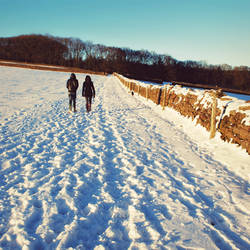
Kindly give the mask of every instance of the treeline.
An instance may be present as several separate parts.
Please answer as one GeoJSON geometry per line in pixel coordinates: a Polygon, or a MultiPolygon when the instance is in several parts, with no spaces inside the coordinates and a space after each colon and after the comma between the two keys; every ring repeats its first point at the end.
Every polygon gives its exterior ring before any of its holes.
{"type": "Polygon", "coordinates": [[[116,72],[136,79],[152,81],[173,81],[209,85],[246,91],[250,91],[250,68],[246,66],[236,67],[233,68],[229,65],[208,65],[204,62],[190,61],[179,61],[168,55],[159,54],[145,50],[134,50],[127,48],[121,48],[105,46],[100,44],[94,44],[88,41],[83,41],[76,38],[67,38],[55,37],[48,35],[22,35],[22,36],[7,38],[0,38],[0,59],[17,61],[21,62],[38,63],[57,65],[82,68],[95,71],[101,71],[109,73],[116,72]]]}

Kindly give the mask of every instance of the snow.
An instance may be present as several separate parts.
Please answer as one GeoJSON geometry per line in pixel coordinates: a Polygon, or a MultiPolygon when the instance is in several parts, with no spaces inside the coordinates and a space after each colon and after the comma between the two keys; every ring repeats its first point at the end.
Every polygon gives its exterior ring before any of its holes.
{"type": "Polygon", "coordinates": [[[221,141],[218,135],[210,141],[208,132],[200,126],[195,126],[192,120],[182,117],[175,111],[167,108],[163,111],[160,107],[136,94],[132,96],[116,77],[91,75],[97,94],[90,114],[85,112],[85,100],[80,96],[82,83],[86,75],[76,74],[80,84],[78,92],[77,106],[78,112],[74,114],[68,114],[68,100],[65,85],[70,73],[15,68],[1,66],[0,71],[0,118],[1,122],[0,159],[0,249],[203,249],[250,249],[249,211],[250,203],[249,169],[250,157],[244,150],[231,144],[221,141]]]}
{"type": "Polygon", "coordinates": [[[250,95],[238,94],[227,92],[226,93],[227,96],[235,97],[235,98],[247,101],[250,101],[250,95]]]}
{"type": "Polygon", "coordinates": [[[50,68],[59,69],[66,69],[65,67],[61,66],[50,65],[40,64],[25,63],[21,62],[15,62],[0,60],[0,63],[6,64],[10,64],[18,66],[20,65],[21,66],[35,66],[33,65],[40,67],[50,68]]]}

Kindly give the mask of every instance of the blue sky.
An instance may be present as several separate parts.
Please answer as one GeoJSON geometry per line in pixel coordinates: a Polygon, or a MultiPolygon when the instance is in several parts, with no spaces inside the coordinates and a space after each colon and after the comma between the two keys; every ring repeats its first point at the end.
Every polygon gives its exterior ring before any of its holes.
{"type": "Polygon", "coordinates": [[[9,37],[24,34],[49,34],[61,37],[72,37],[79,38],[84,41],[90,41],[108,46],[125,47],[138,50],[143,49],[169,55],[179,60],[205,61],[209,64],[228,64],[234,66],[250,66],[250,0],[125,0],[121,1],[117,0],[0,0],[0,37],[9,37]]]}

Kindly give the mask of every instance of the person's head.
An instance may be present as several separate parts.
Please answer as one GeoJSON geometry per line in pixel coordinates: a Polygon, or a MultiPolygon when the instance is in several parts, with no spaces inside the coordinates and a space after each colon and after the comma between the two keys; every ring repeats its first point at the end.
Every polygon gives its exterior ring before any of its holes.
{"type": "Polygon", "coordinates": [[[76,77],[74,73],[71,73],[71,78],[76,79],[76,77]]]}
{"type": "Polygon", "coordinates": [[[88,74],[85,79],[86,82],[90,82],[91,80],[90,76],[88,74]]]}

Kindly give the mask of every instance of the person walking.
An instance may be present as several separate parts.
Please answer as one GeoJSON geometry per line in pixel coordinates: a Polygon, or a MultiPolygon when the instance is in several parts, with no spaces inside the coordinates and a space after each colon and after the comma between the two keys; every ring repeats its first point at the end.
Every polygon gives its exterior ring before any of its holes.
{"type": "Polygon", "coordinates": [[[83,83],[82,92],[82,96],[85,97],[86,101],[86,109],[88,113],[89,111],[90,113],[91,109],[92,98],[95,98],[95,90],[94,85],[89,75],[87,75],[84,82],[83,83]]]}
{"type": "Polygon", "coordinates": [[[72,105],[73,103],[74,112],[76,112],[76,94],[79,84],[75,74],[73,72],[70,77],[70,79],[68,79],[67,84],[66,86],[68,90],[69,102],[69,110],[71,113],[72,109],[72,105]]]}

